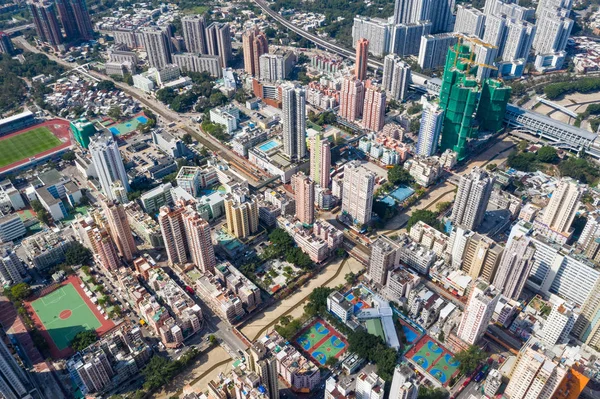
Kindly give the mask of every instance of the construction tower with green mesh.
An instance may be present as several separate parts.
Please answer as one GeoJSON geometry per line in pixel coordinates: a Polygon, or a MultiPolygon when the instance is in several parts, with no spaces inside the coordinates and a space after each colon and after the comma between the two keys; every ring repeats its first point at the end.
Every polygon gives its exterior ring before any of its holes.
{"type": "Polygon", "coordinates": [[[71,122],[70,125],[73,135],[76,140],[83,148],[87,149],[89,145],[90,141],[90,137],[94,135],[96,131],[94,124],[85,118],[81,118],[71,122]]]}
{"type": "Polygon", "coordinates": [[[482,83],[478,82],[476,78],[477,66],[473,67],[471,50],[469,46],[459,43],[449,49],[442,79],[439,105],[445,111],[444,115],[440,147],[441,151],[448,149],[457,152],[459,161],[463,159],[468,155],[469,141],[478,137],[480,130],[494,132],[502,128],[502,123],[510,93],[510,88],[505,86],[499,81],[492,79],[487,79],[482,83]]]}

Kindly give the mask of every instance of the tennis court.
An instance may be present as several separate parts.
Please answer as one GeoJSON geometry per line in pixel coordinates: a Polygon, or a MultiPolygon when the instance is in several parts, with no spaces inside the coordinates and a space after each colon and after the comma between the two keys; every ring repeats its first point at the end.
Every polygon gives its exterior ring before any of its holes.
{"type": "Polygon", "coordinates": [[[300,344],[304,350],[308,351],[312,348],[316,346],[316,344],[324,338],[329,334],[329,330],[322,325],[322,324],[318,322],[312,325],[311,325],[309,329],[296,340],[300,344]]]}
{"type": "Polygon", "coordinates": [[[321,319],[317,319],[301,332],[298,338],[295,340],[310,357],[321,365],[325,365],[328,358],[333,357],[338,357],[347,350],[348,344],[340,333],[321,319]]]}
{"type": "Polygon", "coordinates": [[[78,332],[89,330],[95,330],[101,327],[102,323],[98,319],[71,282],[46,295],[32,302],[31,305],[33,309],[59,351],[68,348],[71,341],[78,332]]]}

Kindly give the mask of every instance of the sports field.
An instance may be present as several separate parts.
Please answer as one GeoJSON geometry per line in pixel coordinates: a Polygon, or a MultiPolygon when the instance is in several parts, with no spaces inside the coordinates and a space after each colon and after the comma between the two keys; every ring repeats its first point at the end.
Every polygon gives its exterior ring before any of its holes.
{"type": "Polygon", "coordinates": [[[46,295],[32,302],[31,305],[46,330],[59,351],[61,351],[69,347],[70,342],[77,333],[87,330],[96,330],[102,326],[101,322],[89,307],[71,282],[46,295]]]}
{"type": "Polygon", "coordinates": [[[310,324],[299,336],[296,341],[306,353],[321,365],[325,365],[328,357],[338,357],[347,350],[348,345],[340,334],[322,320],[318,320],[310,324]]]}
{"type": "Polygon", "coordinates": [[[51,132],[49,128],[42,126],[19,134],[10,136],[0,140],[0,167],[6,166],[21,160],[26,159],[61,145],[61,141],[51,132]]]}
{"type": "Polygon", "coordinates": [[[454,358],[452,353],[440,346],[429,337],[425,336],[419,340],[413,349],[409,350],[406,355],[413,363],[415,363],[443,385],[446,386],[453,375],[457,373],[459,364],[454,358]]]}

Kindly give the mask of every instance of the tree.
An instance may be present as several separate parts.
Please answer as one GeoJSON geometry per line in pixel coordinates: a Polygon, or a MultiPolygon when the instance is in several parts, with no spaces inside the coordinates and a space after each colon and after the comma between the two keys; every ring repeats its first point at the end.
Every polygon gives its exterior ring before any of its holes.
{"type": "Polygon", "coordinates": [[[438,339],[442,344],[445,340],[445,335],[444,331],[441,331],[438,336],[438,339]]]}
{"type": "Polygon", "coordinates": [[[438,388],[434,388],[421,385],[419,388],[418,395],[417,399],[447,399],[449,396],[449,392],[446,390],[438,388]]]}
{"type": "Polygon", "coordinates": [[[20,283],[11,287],[10,292],[13,298],[17,301],[21,301],[27,298],[31,295],[31,289],[28,283],[20,283]]]}
{"type": "Polygon", "coordinates": [[[489,171],[492,171],[497,168],[497,164],[493,163],[490,163],[486,165],[486,169],[489,171]]]}
{"type": "Polygon", "coordinates": [[[109,80],[103,80],[99,82],[98,81],[96,88],[99,90],[104,90],[111,91],[115,89],[115,83],[109,80]]]}
{"type": "Polygon", "coordinates": [[[389,183],[390,182],[393,184],[402,184],[407,185],[413,182],[414,180],[407,170],[406,170],[399,165],[394,165],[390,170],[389,168],[387,175],[389,183]]]}
{"type": "Polygon", "coordinates": [[[70,347],[71,347],[76,351],[80,351],[86,348],[90,345],[97,341],[98,337],[94,330],[85,330],[87,331],[82,331],[76,334],[70,343],[70,347]]]}
{"type": "Polygon", "coordinates": [[[521,140],[517,145],[517,147],[519,151],[523,151],[529,146],[529,142],[525,140],[521,140]]]}
{"type": "Polygon", "coordinates": [[[459,369],[463,375],[467,375],[473,372],[478,366],[481,362],[487,358],[487,353],[482,350],[478,347],[473,344],[466,349],[459,352],[455,354],[455,360],[460,362],[459,369]]]}
{"type": "Polygon", "coordinates": [[[216,337],[215,336],[211,334],[208,338],[209,338],[209,343],[212,345],[216,344],[218,342],[216,337]]]}
{"type": "Polygon", "coordinates": [[[74,161],[76,158],[76,156],[74,152],[72,151],[66,151],[62,156],[62,160],[70,162],[74,161]]]}
{"type": "Polygon", "coordinates": [[[36,212],[37,219],[41,222],[47,225],[50,223],[50,215],[46,209],[43,208],[36,212]]]}
{"type": "Polygon", "coordinates": [[[185,144],[190,145],[193,143],[193,139],[190,133],[187,133],[182,136],[182,140],[185,144]]]}
{"type": "Polygon", "coordinates": [[[234,96],[234,99],[240,103],[245,103],[249,96],[248,96],[243,88],[241,88],[237,90],[234,96]]]}
{"type": "Polygon", "coordinates": [[[548,163],[555,163],[558,159],[557,151],[554,147],[548,146],[544,146],[538,150],[536,155],[538,160],[541,162],[548,163]]]}
{"type": "Polygon", "coordinates": [[[87,264],[92,261],[92,254],[90,250],[82,244],[76,241],[74,241],[68,248],[65,253],[66,264],[71,266],[76,265],[87,264]]]}
{"type": "Polygon", "coordinates": [[[345,275],[345,279],[348,284],[352,285],[356,282],[357,278],[357,276],[352,272],[350,272],[345,275]]]}
{"type": "Polygon", "coordinates": [[[337,365],[338,361],[338,359],[334,356],[332,356],[327,358],[325,365],[329,367],[334,367],[337,365]]]}
{"type": "Polygon", "coordinates": [[[44,209],[40,201],[38,200],[32,200],[30,203],[30,204],[32,208],[36,213],[43,209],[44,209]]]}
{"type": "Polygon", "coordinates": [[[327,313],[327,298],[331,293],[334,289],[327,287],[318,287],[309,294],[308,302],[305,306],[305,312],[310,315],[323,315],[327,313]]]}
{"type": "Polygon", "coordinates": [[[425,210],[417,210],[413,212],[409,219],[407,223],[407,230],[410,231],[411,227],[417,223],[417,222],[422,221],[427,224],[439,230],[443,229],[440,223],[437,218],[437,214],[431,211],[425,210]]]}
{"type": "Polygon", "coordinates": [[[122,114],[121,110],[119,106],[112,106],[109,110],[107,114],[110,118],[116,121],[120,120],[122,118],[122,114]]]}

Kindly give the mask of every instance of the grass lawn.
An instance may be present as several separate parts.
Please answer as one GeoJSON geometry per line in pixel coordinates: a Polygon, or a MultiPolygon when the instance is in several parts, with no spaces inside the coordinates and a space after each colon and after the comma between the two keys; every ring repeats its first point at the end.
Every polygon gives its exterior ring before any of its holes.
{"type": "Polygon", "coordinates": [[[53,292],[32,302],[31,305],[59,350],[65,349],[77,333],[86,330],[96,330],[102,325],[80,295],[72,284],[68,284],[53,292]]]}
{"type": "Polygon", "coordinates": [[[49,129],[45,127],[40,127],[15,136],[0,140],[0,168],[24,159],[29,158],[35,155],[58,146],[62,143],[57,137],[53,135],[49,129]]]}
{"type": "Polygon", "coordinates": [[[194,14],[201,15],[208,11],[211,8],[207,6],[196,6],[191,8],[185,9],[183,11],[184,14],[194,14]]]}

